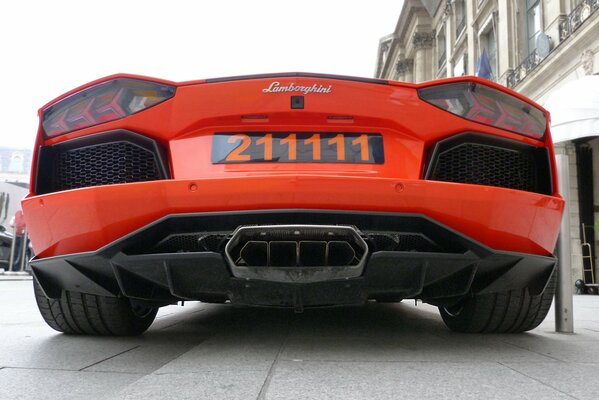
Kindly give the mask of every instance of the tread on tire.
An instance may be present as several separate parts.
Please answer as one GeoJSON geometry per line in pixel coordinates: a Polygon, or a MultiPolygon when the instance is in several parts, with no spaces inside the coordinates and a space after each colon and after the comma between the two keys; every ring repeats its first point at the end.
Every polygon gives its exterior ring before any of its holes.
{"type": "Polygon", "coordinates": [[[100,296],[68,291],[63,291],[60,299],[47,299],[35,277],[33,281],[35,297],[38,307],[43,318],[48,325],[57,331],[69,334],[98,335],[105,336],[129,336],[138,335],[147,330],[154,320],[158,309],[152,308],[142,315],[136,314],[127,299],[100,296]]]}
{"type": "Polygon", "coordinates": [[[554,272],[542,294],[535,296],[531,296],[527,288],[499,293],[472,296],[466,300],[457,308],[450,309],[439,307],[440,314],[446,325],[453,331],[469,333],[518,333],[534,329],[544,320],[550,308],[556,288],[556,277],[554,272]]]}

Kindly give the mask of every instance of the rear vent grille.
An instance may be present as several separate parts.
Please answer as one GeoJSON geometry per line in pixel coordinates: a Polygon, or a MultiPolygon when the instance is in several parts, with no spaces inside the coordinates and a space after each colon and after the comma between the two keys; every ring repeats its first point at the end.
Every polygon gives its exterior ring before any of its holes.
{"type": "Polygon", "coordinates": [[[55,164],[54,178],[55,190],[59,191],[77,188],[123,183],[147,181],[160,179],[159,167],[155,156],[151,151],[125,141],[94,145],[66,151],[59,154],[55,164]]]}
{"type": "Polygon", "coordinates": [[[379,251],[394,251],[417,252],[440,252],[445,251],[436,244],[423,235],[415,233],[376,232],[370,232],[365,235],[370,240],[369,242],[372,246],[374,252],[379,251]]]}
{"type": "MultiPolygon", "coordinates": [[[[212,252],[223,253],[227,242],[231,238],[231,233],[223,232],[203,233],[193,233],[171,234],[160,240],[148,250],[146,247],[138,249],[128,249],[127,254],[149,254],[172,253],[201,252],[212,252]]],[[[367,232],[363,234],[372,252],[383,251],[463,253],[465,248],[445,244],[441,246],[422,234],[416,233],[381,232],[367,232]]],[[[316,242],[306,244],[318,247],[317,243],[323,242],[314,241],[316,242]]]]}
{"type": "Polygon", "coordinates": [[[432,179],[452,182],[477,184],[502,187],[529,191],[533,191],[537,188],[536,181],[534,159],[532,155],[513,150],[472,143],[460,145],[440,154],[435,172],[432,179]]]}
{"type": "Polygon", "coordinates": [[[228,235],[224,233],[191,233],[187,234],[174,234],[169,236],[162,240],[151,249],[148,253],[170,253],[193,252],[222,252],[224,249],[228,235]]]}
{"type": "Polygon", "coordinates": [[[43,194],[72,189],[105,185],[139,182],[166,179],[170,177],[166,153],[162,147],[153,139],[137,133],[121,129],[93,134],[47,146],[40,146],[39,151],[35,187],[35,193],[43,194]]]}
{"type": "Polygon", "coordinates": [[[540,148],[506,140],[479,136],[474,134],[464,134],[438,144],[433,154],[433,158],[426,179],[441,181],[493,186],[547,194],[551,193],[551,182],[547,152],[544,148],[540,148]]]}

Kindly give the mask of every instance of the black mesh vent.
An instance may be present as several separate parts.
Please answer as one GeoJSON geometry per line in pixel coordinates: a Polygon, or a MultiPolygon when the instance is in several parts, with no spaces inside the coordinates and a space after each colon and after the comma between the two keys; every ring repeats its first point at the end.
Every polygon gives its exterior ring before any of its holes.
{"type": "Polygon", "coordinates": [[[58,154],[54,166],[54,191],[94,186],[155,180],[161,178],[158,162],[154,153],[149,150],[126,141],[119,141],[88,146],[65,151],[58,154]]]}
{"type": "Polygon", "coordinates": [[[396,251],[419,252],[458,252],[463,250],[461,249],[442,249],[436,244],[421,234],[415,233],[376,232],[370,232],[366,234],[373,251],[396,251]]]}
{"type": "Polygon", "coordinates": [[[433,171],[428,179],[443,181],[494,186],[536,192],[538,188],[536,162],[534,153],[530,152],[477,143],[463,143],[444,151],[439,154],[433,171]]]}
{"type": "MultiPolygon", "coordinates": [[[[159,241],[149,249],[145,246],[142,248],[131,248],[127,250],[127,254],[148,254],[171,253],[202,252],[213,252],[222,253],[228,240],[230,239],[232,232],[214,232],[212,233],[192,233],[172,234],[165,237],[159,241]]],[[[445,244],[441,246],[422,234],[416,233],[381,232],[366,232],[364,237],[373,252],[380,251],[430,252],[464,253],[465,249],[458,246],[445,244]]]]}
{"type": "Polygon", "coordinates": [[[220,252],[224,250],[224,247],[228,234],[215,233],[211,234],[201,233],[191,233],[187,234],[176,234],[170,235],[155,245],[148,253],[170,253],[193,252],[220,252]]]}

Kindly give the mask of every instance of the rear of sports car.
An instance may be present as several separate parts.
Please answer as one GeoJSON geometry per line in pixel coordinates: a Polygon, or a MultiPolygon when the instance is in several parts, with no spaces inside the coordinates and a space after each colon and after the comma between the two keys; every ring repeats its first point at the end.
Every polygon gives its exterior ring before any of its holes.
{"type": "Polygon", "coordinates": [[[52,328],[65,333],[108,335],[136,335],[149,328],[159,307],[184,301],[292,308],[298,312],[308,307],[358,305],[369,301],[396,302],[410,298],[436,305],[449,329],[464,332],[520,332],[535,328],[546,316],[554,293],[554,249],[564,205],[556,189],[555,165],[547,112],[528,99],[492,82],[467,76],[415,85],[390,81],[298,73],[216,79],[178,83],[130,75],[113,75],[73,90],[42,107],[29,195],[22,203],[36,257],[32,262],[36,298],[43,317],[52,328]]]}

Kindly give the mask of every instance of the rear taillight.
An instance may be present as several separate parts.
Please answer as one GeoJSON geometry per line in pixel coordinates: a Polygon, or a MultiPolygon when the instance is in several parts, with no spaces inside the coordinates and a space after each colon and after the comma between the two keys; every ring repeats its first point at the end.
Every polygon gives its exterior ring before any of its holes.
{"type": "Polygon", "coordinates": [[[153,106],[174,96],[175,90],[174,86],[147,81],[127,78],[117,78],[93,86],[73,94],[51,105],[42,111],[42,124],[46,137],[52,137],[76,130],[125,117],[153,106]]]}
{"type": "Polygon", "coordinates": [[[471,82],[460,82],[422,88],[418,90],[419,97],[423,100],[444,110],[469,120],[511,131],[537,139],[543,139],[546,127],[546,118],[542,111],[527,103],[513,96],[482,84],[471,82]]]}

